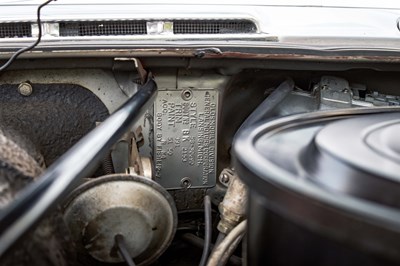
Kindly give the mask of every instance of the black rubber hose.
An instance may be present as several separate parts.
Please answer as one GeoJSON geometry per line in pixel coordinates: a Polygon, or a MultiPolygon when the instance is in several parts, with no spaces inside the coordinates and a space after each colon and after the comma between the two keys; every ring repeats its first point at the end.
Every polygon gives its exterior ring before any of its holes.
{"type": "Polygon", "coordinates": [[[205,236],[203,252],[199,266],[204,266],[206,265],[211,248],[212,230],[212,220],[211,205],[211,201],[210,196],[206,195],[204,198],[204,205],[205,225],[205,236]]]}
{"type": "Polygon", "coordinates": [[[89,176],[99,164],[114,143],[130,128],[153,101],[157,90],[157,86],[153,80],[150,80],[120,108],[116,111],[107,119],[85,136],[54,163],[33,183],[23,190],[16,199],[0,212],[0,256],[4,253],[33,226],[34,226],[50,207],[56,206],[60,199],[73,189],[78,184],[81,178],[89,176]]]}

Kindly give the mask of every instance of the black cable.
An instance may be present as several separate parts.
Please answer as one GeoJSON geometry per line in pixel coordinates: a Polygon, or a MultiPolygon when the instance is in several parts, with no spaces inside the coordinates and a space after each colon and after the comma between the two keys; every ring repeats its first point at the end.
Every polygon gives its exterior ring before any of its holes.
{"type": "Polygon", "coordinates": [[[116,235],[115,236],[115,243],[118,250],[122,257],[125,261],[128,266],[135,266],[135,264],[128,251],[126,245],[123,235],[118,234],[116,235]]]}
{"type": "Polygon", "coordinates": [[[37,46],[40,42],[42,37],[42,30],[40,14],[42,8],[47,5],[51,2],[57,0],[48,0],[39,6],[37,10],[37,14],[38,34],[37,40],[32,44],[31,45],[20,49],[14,53],[11,57],[5,64],[0,67],[0,72],[1,72],[8,68],[18,56],[27,51],[31,50],[37,46]]]}
{"type": "Polygon", "coordinates": [[[209,253],[210,253],[211,249],[212,228],[211,204],[211,202],[210,195],[206,195],[204,198],[204,203],[205,223],[205,236],[203,252],[199,266],[205,266],[207,262],[209,253]]]}
{"type": "Polygon", "coordinates": [[[34,226],[50,207],[54,206],[68,193],[79,184],[81,179],[91,174],[96,168],[114,143],[134,124],[153,102],[157,89],[156,83],[151,78],[146,84],[121,107],[79,141],[47,169],[36,181],[32,183],[19,193],[17,198],[7,206],[0,211],[0,257],[19,239],[31,228],[34,226]]]}
{"type": "MultiPolygon", "coordinates": [[[[204,213],[204,209],[188,209],[184,210],[178,211],[178,215],[183,215],[198,214],[202,214],[204,213]]],[[[217,213],[216,211],[212,209],[212,213],[217,213]]]]}
{"type": "Polygon", "coordinates": [[[193,214],[197,214],[195,213],[202,214],[204,213],[204,209],[186,209],[188,210],[184,210],[178,211],[178,215],[193,214]]]}

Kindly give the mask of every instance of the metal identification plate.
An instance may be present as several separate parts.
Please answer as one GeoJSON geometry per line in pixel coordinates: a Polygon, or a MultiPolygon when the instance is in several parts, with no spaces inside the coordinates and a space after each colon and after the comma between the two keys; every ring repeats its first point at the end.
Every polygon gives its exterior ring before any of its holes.
{"type": "Polygon", "coordinates": [[[185,90],[181,91],[163,90],[159,90],[155,105],[154,116],[154,150],[156,181],[166,188],[199,187],[205,187],[214,186],[216,182],[216,137],[218,92],[214,90],[185,90]]]}

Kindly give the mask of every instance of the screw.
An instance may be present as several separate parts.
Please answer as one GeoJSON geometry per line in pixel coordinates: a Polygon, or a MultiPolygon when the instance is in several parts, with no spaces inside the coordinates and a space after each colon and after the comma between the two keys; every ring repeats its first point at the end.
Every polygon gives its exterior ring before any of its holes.
{"type": "Polygon", "coordinates": [[[186,177],[182,179],[181,182],[181,187],[187,189],[191,187],[191,183],[190,178],[186,177]]]}
{"type": "Polygon", "coordinates": [[[192,99],[192,91],[189,89],[184,90],[182,91],[182,95],[181,96],[183,100],[187,101],[191,99],[192,99]]]}
{"type": "Polygon", "coordinates": [[[228,174],[225,173],[221,175],[220,178],[220,182],[224,184],[228,184],[230,179],[228,174]]]}
{"type": "Polygon", "coordinates": [[[33,90],[32,86],[30,86],[32,85],[26,82],[19,84],[18,88],[18,92],[22,95],[24,96],[28,96],[32,94],[33,90]]]}

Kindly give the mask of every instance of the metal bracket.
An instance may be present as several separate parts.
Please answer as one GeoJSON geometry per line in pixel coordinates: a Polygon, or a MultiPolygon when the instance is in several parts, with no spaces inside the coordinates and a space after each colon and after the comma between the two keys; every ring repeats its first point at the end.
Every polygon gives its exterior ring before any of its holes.
{"type": "Polygon", "coordinates": [[[139,59],[133,58],[114,58],[112,70],[115,78],[120,88],[126,96],[130,97],[137,92],[140,86],[146,82],[147,76],[147,71],[143,67],[139,59]]]}

